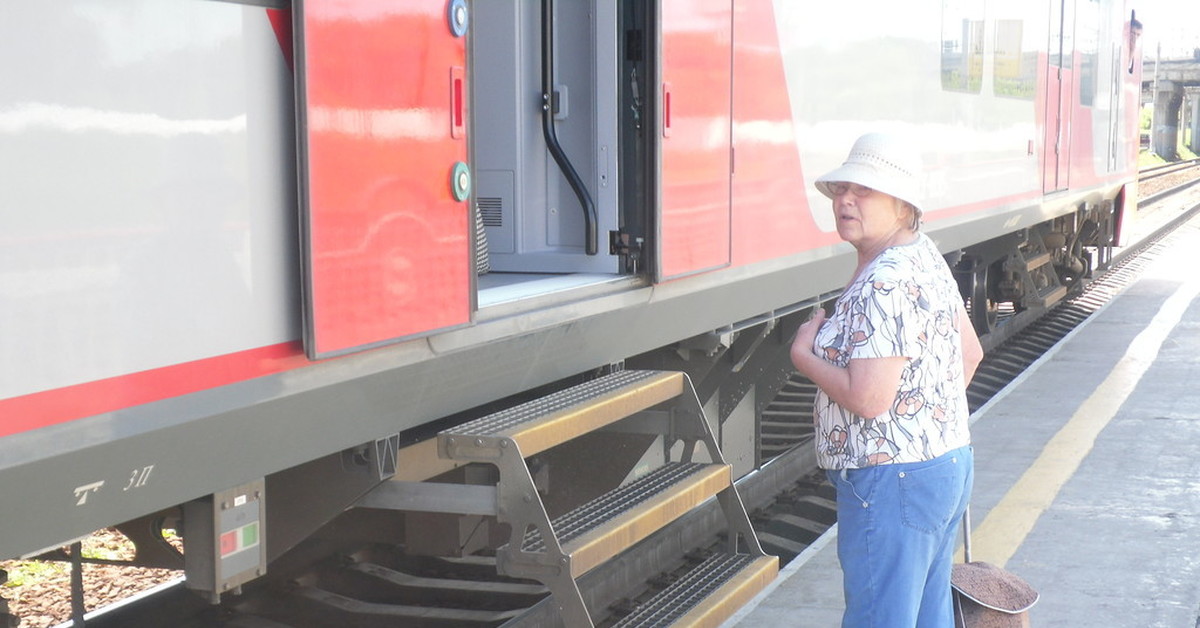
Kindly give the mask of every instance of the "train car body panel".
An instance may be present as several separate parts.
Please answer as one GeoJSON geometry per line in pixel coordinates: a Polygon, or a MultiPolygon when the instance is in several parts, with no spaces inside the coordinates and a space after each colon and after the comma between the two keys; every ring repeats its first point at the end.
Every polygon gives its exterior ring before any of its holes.
{"type": "Polygon", "coordinates": [[[814,97],[809,88],[801,85],[795,92],[784,88],[788,85],[781,42],[792,41],[793,33],[779,29],[774,4],[757,0],[739,0],[734,4],[733,115],[733,168],[732,195],[734,208],[732,242],[733,264],[740,265],[833,245],[839,242],[836,233],[817,228],[813,212],[828,209],[828,202],[823,199],[815,210],[810,209],[809,179],[820,174],[801,167],[800,147],[792,114],[792,100],[814,97]]]}
{"type": "Polygon", "coordinates": [[[733,18],[729,0],[665,0],[661,7],[662,40],[661,45],[661,187],[659,243],[659,279],[672,278],[724,266],[730,263],[730,116],[732,34],[733,18]]]}
{"type": "MultiPolygon", "coordinates": [[[[887,5],[870,21],[855,19],[856,8],[827,5],[814,9],[777,1],[775,6],[798,149],[809,179],[840,165],[847,146],[866,128],[900,132],[920,143],[926,166],[924,221],[936,231],[939,220],[975,210],[980,204],[1021,195],[1034,202],[1040,197],[1038,161],[1029,146],[1038,142],[1032,76],[1025,76],[1030,85],[1023,98],[1002,98],[986,89],[982,48],[977,56],[972,53],[984,38],[982,3],[959,3],[960,10],[929,13],[901,5],[887,5]],[[847,34],[828,26],[852,22],[857,26],[847,34]],[[940,28],[924,27],[931,22],[940,28]]],[[[823,233],[835,231],[828,200],[810,186],[804,190],[814,222],[823,233]]],[[[1022,40],[1027,49],[1018,54],[1036,56],[1046,44],[1034,35],[1022,40]]]]}
{"type": "MultiPolygon", "coordinates": [[[[926,164],[925,228],[946,247],[954,248],[987,239],[999,221],[1009,229],[1026,227],[1075,209],[1084,189],[1091,198],[1112,197],[1126,181],[1134,162],[1127,150],[1119,155],[1109,147],[1131,143],[1134,135],[1127,123],[1138,107],[1128,96],[1140,83],[1118,70],[1129,51],[1121,46],[1090,46],[1088,56],[1074,52],[1075,13],[1060,2],[1055,15],[1041,2],[990,4],[975,2],[946,4],[930,11],[904,5],[882,5],[874,8],[871,21],[855,18],[861,8],[830,5],[811,7],[775,1],[774,18],[788,88],[792,130],[806,181],[841,164],[845,149],[865,128],[898,131],[920,143],[926,164]],[[1086,63],[1090,79],[1082,86],[1073,77],[1076,66],[1086,63]],[[1061,46],[1063,62],[1047,51],[1051,45],[1061,46]],[[855,29],[831,29],[828,25],[854,23],[855,29]],[[1090,89],[1085,105],[1073,93],[1090,89]],[[1071,134],[1075,120],[1087,130],[1071,134]],[[1060,74],[1053,64],[1066,65],[1060,74]]],[[[1121,3],[1088,4],[1090,42],[1123,40],[1129,19],[1121,3]]],[[[810,186],[804,187],[808,211],[821,234],[834,231],[828,200],[810,186]]]]}
{"type": "Polygon", "coordinates": [[[306,259],[306,344],[311,357],[328,356],[468,322],[472,308],[469,245],[469,206],[452,192],[455,185],[469,187],[455,167],[467,161],[466,124],[468,94],[465,73],[465,39],[450,31],[443,2],[408,3],[385,6],[372,2],[306,0],[295,7],[297,28],[296,50],[301,137],[300,185],[306,259]]]}
{"type": "Polygon", "coordinates": [[[211,2],[169,3],[146,1],[119,4],[7,2],[0,78],[9,86],[0,97],[1,162],[6,174],[0,193],[0,383],[0,434],[8,434],[198,390],[274,370],[299,336],[294,159],[290,71],[263,9],[211,2]]]}

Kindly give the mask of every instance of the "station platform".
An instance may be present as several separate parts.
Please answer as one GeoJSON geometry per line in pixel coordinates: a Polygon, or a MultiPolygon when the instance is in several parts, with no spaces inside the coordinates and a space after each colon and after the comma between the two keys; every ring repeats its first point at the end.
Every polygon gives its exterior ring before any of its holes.
{"type": "MultiPolygon", "coordinates": [[[[972,503],[973,559],[1002,566],[1025,579],[1042,595],[1030,614],[1032,626],[1200,627],[1200,298],[1200,263],[1200,220],[1193,219],[1169,238],[1138,279],[1076,329],[971,417],[976,466],[972,503]]],[[[840,625],[843,601],[834,527],[786,566],[772,585],[726,622],[723,626],[764,626],[831,627],[840,625]]]]}

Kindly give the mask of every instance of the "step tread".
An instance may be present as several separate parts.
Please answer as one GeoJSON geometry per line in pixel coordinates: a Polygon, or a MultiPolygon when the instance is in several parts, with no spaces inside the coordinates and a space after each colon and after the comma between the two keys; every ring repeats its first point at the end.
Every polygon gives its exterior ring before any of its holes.
{"type": "MultiPolygon", "coordinates": [[[[571,556],[571,573],[577,577],[648,536],[732,484],[731,472],[728,464],[676,463],[667,464],[637,480],[603,495],[553,520],[551,524],[564,552],[571,556]]],[[[535,530],[525,535],[522,549],[526,552],[544,552],[545,546],[541,533],[535,530]]]]}
{"type": "Polygon", "coordinates": [[[523,456],[529,456],[619,420],[681,394],[684,388],[684,374],[677,372],[663,371],[628,370],[601,377],[439,432],[439,453],[445,459],[486,459],[494,457],[483,452],[505,439],[510,439],[517,444],[523,456]],[[480,451],[473,450],[467,443],[473,443],[480,451]]]}
{"type": "Polygon", "coordinates": [[[704,561],[616,624],[617,627],[716,626],[731,615],[771,582],[778,573],[778,558],[774,556],[759,556],[740,554],[718,554],[704,561]]]}
{"type": "Polygon", "coordinates": [[[1052,256],[1047,252],[1038,252],[1024,259],[1026,268],[1031,271],[1051,262],[1052,256]]]}
{"type": "Polygon", "coordinates": [[[1044,307],[1048,307],[1057,303],[1067,296],[1068,290],[1065,286],[1059,285],[1055,285],[1047,288],[1041,292],[1038,296],[1044,307]]]}

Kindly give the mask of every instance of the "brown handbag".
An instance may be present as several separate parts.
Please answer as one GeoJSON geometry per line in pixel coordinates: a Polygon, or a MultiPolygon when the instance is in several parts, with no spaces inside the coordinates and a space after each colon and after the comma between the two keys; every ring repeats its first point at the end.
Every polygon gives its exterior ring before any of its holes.
{"type": "Polygon", "coordinates": [[[956,628],[1028,628],[1030,624],[1028,611],[1038,600],[1040,596],[1031,586],[1018,576],[989,563],[971,561],[970,517],[968,508],[963,514],[964,553],[965,563],[953,565],[951,582],[956,628]]]}

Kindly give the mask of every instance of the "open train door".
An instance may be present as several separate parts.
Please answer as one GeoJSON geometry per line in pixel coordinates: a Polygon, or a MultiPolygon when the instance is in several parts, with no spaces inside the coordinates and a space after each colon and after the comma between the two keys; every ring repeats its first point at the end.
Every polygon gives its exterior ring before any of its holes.
{"type": "Polygon", "coordinates": [[[1074,51],[1074,0],[1050,0],[1050,28],[1047,61],[1044,158],[1043,163],[1044,193],[1065,189],[1069,184],[1070,154],[1072,124],[1072,115],[1075,93],[1074,51]]]}
{"type": "Polygon", "coordinates": [[[323,358],[469,322],[473,299],[468,202],[472,179],[467,167],[465,55],[466,5],[464,0],[381,2],[374,0],[296,0],[294,11],[302,249],[305,266],[305,348],[311,358],[323,358]]]}
{"type": "Polygon", "coordinates": [[[656,279],[660,281],[729,265],[731,257],[731,109],[732,3],[728,0],[663,0],[660,7],[661,41],[661,118],[660,122],[661,162],[657,263],[656,279]]]}

